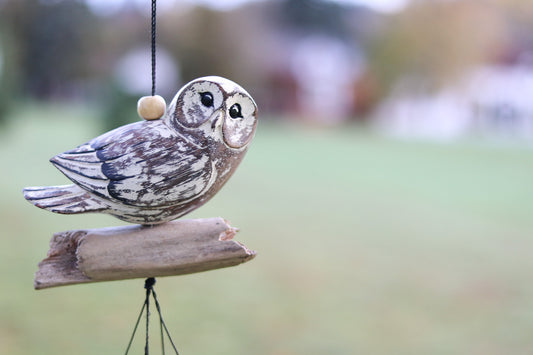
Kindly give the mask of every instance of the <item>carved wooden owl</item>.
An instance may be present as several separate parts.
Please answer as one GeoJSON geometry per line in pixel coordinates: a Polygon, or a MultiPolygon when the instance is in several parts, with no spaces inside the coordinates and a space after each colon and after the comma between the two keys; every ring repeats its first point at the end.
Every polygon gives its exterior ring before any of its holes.
{"type": "Polygon", "coordinates": [[[53,157],[50,161],[75,184],[70,185],[43,187],[28,187],[23,190],[25,198],[36,206],[56,213],[69,214],[92,212],[107,213],[127,222],[145,224],[154,224],[166,222],[182,216],[201,206],[217,193],[234,172],[242,159],[255,133],[257,122],[257,107],[251,96],[241,87],[232,81],[219,77],[212,76],[197,79],[185,85],[176,95],[170,104],[166,114],[159,120],[138,122],[126,125],[106,133],[74,149],[53,157]]]}

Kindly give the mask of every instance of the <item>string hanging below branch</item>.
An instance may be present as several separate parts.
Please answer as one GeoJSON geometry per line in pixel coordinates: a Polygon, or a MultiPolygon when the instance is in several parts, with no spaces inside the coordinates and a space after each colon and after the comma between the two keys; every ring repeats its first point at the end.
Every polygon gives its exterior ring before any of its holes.
{"type": "Polygon", "coordinates": [[[161,309],[154,289],[153,288],[156,282],[155,278],[147,278],[145,281],[146,297],[140,313],[138,317],[132,334],[126,350],[124,355],[127,355],[131,346],[133,340],[135,336],[140,320],[146,309],[146,327],[145,350],[145,355],[148,355],[149,351],[149,321],[150,313],[149,309],[150,303],[150,295],[152,295],[154,300],[159,317],[160,321],[160,333],[162,354],[165,354],[165,346],[163,329],[166,334],[171,344],[173,349],[177,355],[179,355],[178,351],[172,339],[164,321],[162,317],[161,309]]]}

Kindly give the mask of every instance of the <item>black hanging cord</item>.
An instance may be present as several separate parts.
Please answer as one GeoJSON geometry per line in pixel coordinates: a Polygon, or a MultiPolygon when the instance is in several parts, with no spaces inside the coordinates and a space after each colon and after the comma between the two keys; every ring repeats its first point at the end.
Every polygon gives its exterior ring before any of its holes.
{"type": "Polygon", "coordinates": [[[164,337],[163,330],[164,330],[169,340],[176,355],[179,355],[178,351],[163,320],[161,309],[155,292],[153,288],[156,282],[155,278],[152,277],[145,280],[146,297],[136,322],[133,332],[131,336],[126,350],[125,355],[127,355],[131,346],[133,340],[141,318],[146,308],[146,326],[145,355],[149,355],[149,319],[150,315],[149,308],[150,294],[153,297],[159,317],[160,321],[160,328],[161,344],[162,354],[164,355],[165,353],[164,337]]]}
{"type": "Polygon", "coordinates": [[[164,348],[163,333],[163,328],[176,354],[179,355],[176,347],[172,339],[164,321],[163,320],[161,311],[159,303],[156,295],[155,290],[152,289],[152,293],[159,316],[160,320],[161,340],[162,347],[162,351],[163,355],[165,354],[164,348]]]}
{"type": "Polygon", "coordinates": [[[125,354],[128,354],[130,348],[135,335],[137,329],[141,318],[145,308],[148,300],[145,300],[145,301],[137,319],[134,329],[129,341],[125,354]]]}
{"type": "MultiPolygon", "coordinates": [[[[160,325],[160,334],[162,354],[165,355],[164,335],[163,330],[164,330],[169,340],[176,355],[179,355],[178,351],[163,320],[160,306],[155,292],[153,288],[156,282],[155,278],[151,277],[145,280],[146,297],[136,322],[125,353],[127,355],[129,351],[142,316],[146,308],[146,325],[145,348],[145,355],[149,355],[149,324],[150,310],[149,312],[150,295],[152,295],[159,315],[160,325]]],[[[151,74],[152,84],[151,95],[155,96],[156,76],[156,0],[152,0],[151,15],[151,65],[152,72],[151,74]]]]}
{"type": "Polygon", "coordinates": [[[152,0],[151,15],[151,67],[152,71],[151,75],[152,83],[151,95],[153,96],[155,95],[156,77],[156,0],[152,0]]]}
{"type": "Polygon", "coordinates": [[[153,285],[156,283],[155,278],[149,278],[145,280],[145,281],[146,297],[145,301],[146,311],[146,326],[145,347],[145,355],[149,355],[149,318],[150,314],[149,307],[149,299],[151,291],[153,291],[153,285]]]}

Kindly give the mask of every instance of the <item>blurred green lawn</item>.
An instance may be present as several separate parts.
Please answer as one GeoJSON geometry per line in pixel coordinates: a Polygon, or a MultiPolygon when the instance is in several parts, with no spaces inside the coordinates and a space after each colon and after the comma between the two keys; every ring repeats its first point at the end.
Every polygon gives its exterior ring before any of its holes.
{"type": "MultiPolygon", "coordinates": [[[[451,145],[396,141],[354,128],[320,130],[291,125],[262,123],[249,154],[233,178],[214,199],[189,217],[223,216],[242,229],[236,239],[259,252],[255,260],[237,267],[180,277],[159,278],[156,287],[164,317],[181,354],[533,354],[533,149],[519,144],[493,145],[481,142],[464,142],[451,145]]],[[[37,263],[45,256],[51,235],[57,231],[80,228],[92,228],[122,224],[108,215],[62,216],[39,210],[24,201],[20,189],[25,186],[68,183],[65,177],[48,163],[48,158],[99,135],[96,114],[89,110],[30,105],[14,114],[9,124],[0,131],[1,190],[0,221],[3,228],[0,248],[2,288],[0,295],[0,354],[123,354],[143,300],[143,280],[112,282],[33,291],[32,282],[37,263]]],[[[158,353],[158,330],[154,316],[152,326],[152,353],[158,353]]],[[[141,330],[131,354],[143,354],[143,336],[141,330]]]]}

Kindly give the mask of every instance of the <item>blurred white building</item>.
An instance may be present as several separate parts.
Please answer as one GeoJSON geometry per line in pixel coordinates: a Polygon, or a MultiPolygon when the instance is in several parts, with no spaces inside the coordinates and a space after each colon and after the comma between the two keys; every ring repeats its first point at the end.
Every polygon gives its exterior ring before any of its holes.
{"type": "Polygon", "coordinates": [[[396,136],[415,138],[425,138],[441,140],[449,140],[469,135],[480,135],[490,137],[533,139],[533,66],[526,62],[512,66],[490,66],[480,67],[474,70],[456,85],[442,90],[435,94],[408,94],[409,90],[403,91],[399,88],[382,104],[377,113],[376,123],[381,129],[396,136]]]}
{"type": "Polygon", "coordinates": [[[298,86],[298,106],[301,115],[326,124],[337,123],[347,119],[352,111],[353,101],[354,84],[363,71],[363,61],[361,56],[356,53],[340,40],[335,38],[321,35],[314,35],[295,43],[290,62],[290,70],[298,86]]]}

